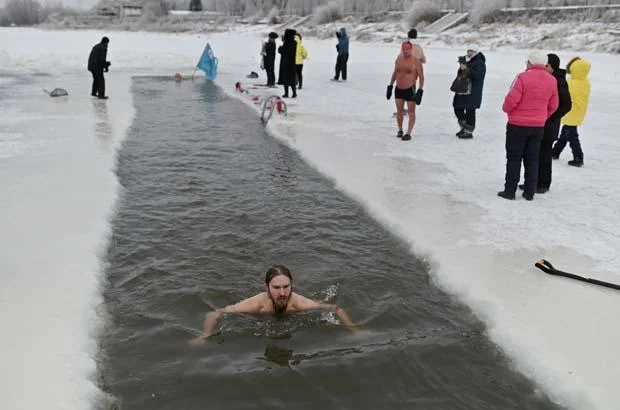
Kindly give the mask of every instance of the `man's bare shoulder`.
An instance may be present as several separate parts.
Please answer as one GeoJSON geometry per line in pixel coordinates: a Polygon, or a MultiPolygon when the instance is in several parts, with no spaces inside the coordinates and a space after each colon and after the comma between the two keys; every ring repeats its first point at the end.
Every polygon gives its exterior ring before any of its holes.
{"type": "Polygon", "coordinates": [[[288,310],[291,312],[300,312],[312,310],[331,310],[334,306],[314,301],[304,296],[299,294],[293,293],[290,300],[288,310]]]}
{"type": "Polygon", "coordinates": [[[293,292],[292,291],[290,298],[288,302],[287,310],[296,310],[296,306],[298,306],[305,298],[301,295],[297,293],[293,292]]]}
{"type": "Polygon", "coordinates": [[[233,305],[228,306],[222,310],[223,312],[230,313],[260,314],[264,313],[265,309],[270,307],[268,303],[269,299],[266,292],[262,292],[258,294],[243,300],[233,305]]]}

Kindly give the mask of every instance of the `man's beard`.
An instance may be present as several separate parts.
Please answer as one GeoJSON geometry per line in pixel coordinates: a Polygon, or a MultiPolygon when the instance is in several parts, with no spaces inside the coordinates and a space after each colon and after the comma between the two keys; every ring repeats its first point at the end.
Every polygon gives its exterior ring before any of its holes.
{"type": "Polygon", "coordinates": [[[274,312],[276,316],[282,316],[286,311],[288,304],[289,299],[290,301],[290,296],[281,299],[279,298],[275,298],[271,295],[272,303],[274,308],[274,312]]]}

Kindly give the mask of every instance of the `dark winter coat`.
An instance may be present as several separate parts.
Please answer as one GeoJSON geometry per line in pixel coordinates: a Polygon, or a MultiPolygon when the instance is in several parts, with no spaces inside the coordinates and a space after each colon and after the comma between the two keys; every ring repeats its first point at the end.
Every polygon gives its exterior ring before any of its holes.
{"type": "Polygon", "coordinates": [[[102,73],[107,66],[106,62],[107,56],[107,50],[108,44],[102,41],[93,47],[89,56],[88,63],[88,71],[95,73],[102,73]]]}
{"type": "Polygon", "coordinates": [[[572,109],[572,103],[570,94],[568,84],[566,80],[566,71],[562,69],[557,69],[551,74],[556,78],[557,82],[558,91],[559,103],[558,109],[549,117],[548,121],[552,121],[559,120],[572,109]]]}
{"type": "MultiPolygon", "coordinates": [[[[471,93],[467,95],[463,95],[455,94],[453,101],[453,107],[461,109],[477,109],[481,107],[484,81],[486,73],[486,57],[480,52],[475,55],[470,60],[465,63],[469,71],[469,77],[471,81],[471,93]]],[[[457,76],[461,74],[462,69],[458,69],[457,76]]]]}
{"type": "Polygon", "coordinates": [[[348,55],[349,53],[349,39],[345,28],[343,26],[339,31],[340,36],[339,34],[338,40],[337,49],[339,55],[348,55]]]}
{"type": "Polygon", "coordinates": [[[267,41],[265,45],[264,67],[266,71],[267,70],[271,71],[275,69],[276,46],[275,42],[271,41],[267,41]]]}
{"type": "Polygon", "coordinates": [[[297,44],[294,39],[295,31],[291,29],[286,29],[283,38],[283,44],[278,49],[278,51],[281,55],[280,60],[278,84],[293,86],[296,84],[296,50],[297,44]]]}
{"type": "Polygon", "coordinates": [[[566,80],[566,71],[562,69],[557,69],[551,74],[556,78],[558,91],[559,104],[557,109],[547,120],[545,124],[545,130],[543,138],[545,140],[553,140],[557,139],[559,133],[562,117],[572,109],[572,102],[567,81],[566,80]]]}

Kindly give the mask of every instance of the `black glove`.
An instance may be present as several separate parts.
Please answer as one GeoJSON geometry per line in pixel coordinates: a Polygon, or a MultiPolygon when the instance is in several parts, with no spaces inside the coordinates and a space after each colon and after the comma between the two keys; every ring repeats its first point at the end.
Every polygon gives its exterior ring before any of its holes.
{"type": "Polygon", "coordinates": [[[420,105],[422,100],[423,92],[423,90],[422,89],[418,89],[415,94],[414,99],[416,103],[416,105],[420,105]]]}
{"type": "Polygon", "coordinates": [[[112,64],[108,61],[105,62],[104,72],[108,72],[109,70],[109,66],[112,64]]]}
{"type": "Polygon", "coordinates": [[[387,88],[386,96],[387,100],[391,100],[390,99],[392,95],[393,87],[392,85],[388,85],[387,88]]]}

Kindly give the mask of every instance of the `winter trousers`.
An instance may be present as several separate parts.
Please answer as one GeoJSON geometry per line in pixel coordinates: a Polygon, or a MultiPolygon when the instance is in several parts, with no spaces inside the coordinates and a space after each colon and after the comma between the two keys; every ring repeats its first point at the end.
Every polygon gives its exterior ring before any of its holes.
{"type": "Polygon", "coordinates": [[[476,121],[476,108],[466,108],[468,109],[460,108],[454,108],[454,112],[459,123],[460,124],[469,131],[471,132],[475,129],[476,121]],[[467,126],[463,126],[464,123],[467,126]]]}
{"type": "Polygon", "coordinates": [[[508,123],[506,130],[506,140],[505,144],[507,161],[506,164],[505,187],[504,192],[515,195],[520,177],[521,165],[522,161],[525,169],[524,175],[525,194],[533,197],[537,187],[539,150],[544,131],[544,127],[536,127],[518,126],[508,123]]]}
{"type": "Polygon", "coordinates": [[[275,85],[276,81],[275,72],[275,68],[273,64],[269,64],[271,65],[265,65],[265,69],[267,78],[267,86],[271,86],[275,85]]]}
{"type": "Polygon", "coordinates": [[[343,80],[347,80],[347,64],[349,56],[348,52],[347,54],[338,54],[337,60],[335,68],[335,75],[334,79],[339,80],[340,76],[342,72],[342,78],[343,80]]]}
{"type": "Polygon", "coordinates": [[[303,68],[303,64],[297,64],[296,67],[296,73],[297,87],[298,89],[302,89],[303,76],[302,74],[303,68]]]}
{"type": "Polygon", "coordinates": [[[98,71],[96,72],[92,71],[93,80],[91,90],[91,95],[101,97],[105,96],[105,81],[103,71],[98,71]]]}
{"type": "Polygon", "coordinates": [[[539,156],[539,166],[538,171],[537,188],[549,189],[552,181],[552,166],[553,158],[552,160],[553,152],[552,147],[554,142],[557,139],[560,127],[560,118],[556,120],[548,121],[545,125],[543,138],[540,145],[539,156]]]}
{"type": "Polygon", "coordinates": [[[573,158],[583,160],[583,153],[578,134],[577,126],[573,126],[563,125],[559,138],[553,147],[553,156],[558,158],[565,147],[568,142],[573,154],[573,158]]]}
{"type": "MultiPolygon", "coordinates": [[[[284,93],[283,97],[288,98],[289,96],[289,85],[284,85],[284,93]]],[[[293,86],[290,86],[292,90],[292,97],[295,98],[297,97],[296,89],[295,85],[291,85],[293,86]]]]}

